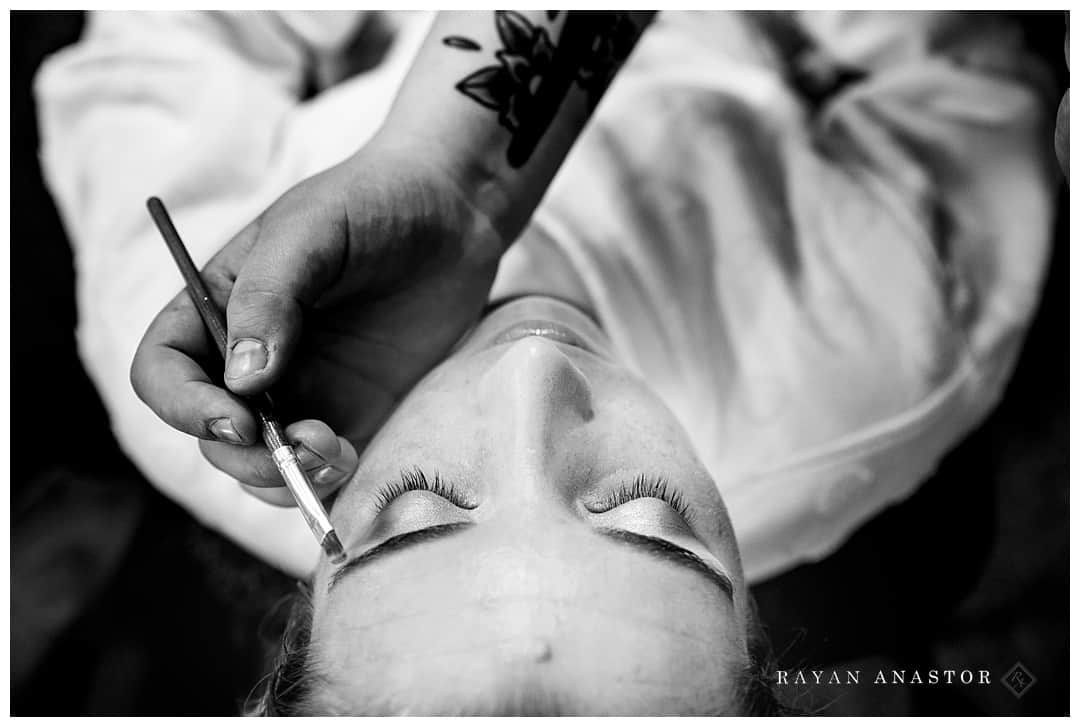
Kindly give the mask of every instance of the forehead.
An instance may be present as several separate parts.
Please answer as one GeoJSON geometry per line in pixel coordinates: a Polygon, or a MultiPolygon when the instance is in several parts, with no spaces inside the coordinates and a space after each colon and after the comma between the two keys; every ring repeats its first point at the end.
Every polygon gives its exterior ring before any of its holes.
{"type": "Polygon", "coordinates": [[[634,714],[675,713],[711,709],[724,700],[731,674],[744,662],[745,645],[734,607],[704,577],[591,533],[553,527],[547,539],[515,538],[512,543],[482,526],[396,553],[344,578],[330,596],[318,592],[312,645],[341,698],[356,704],[370,703],[374,695],[398,705],[428,704],[420,710],[445,713],[545,694],[576,710],[634,714]]]}

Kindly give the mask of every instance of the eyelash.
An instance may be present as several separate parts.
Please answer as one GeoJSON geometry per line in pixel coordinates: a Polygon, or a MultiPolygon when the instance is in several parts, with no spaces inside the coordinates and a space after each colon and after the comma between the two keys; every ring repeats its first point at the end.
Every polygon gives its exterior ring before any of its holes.
{"type": "Polygon", "coordinates": [[[691,517],[689,507],[681,493],[670,487],[664,477],[651,477],[643,474],[637,476],[632,483],[622,485],[617,489],[608,494],[599,508],[593,511],[599,513],[606,512],[636,499],[655,498],[665,501],[685,520],[689,521],[691,517]]]}
{"type": "MultiPolygon", "coordinates": [[[[669,486],[664,477],[652,477],[640,474],[629,484],[624,484],[607,495],[600,506],[592,511],[599,513],[606,512],[634,500],[649,498],[664,500],[684,519],[689,521],[691,517],[689,507],[681,493],[669,486]]],[[[381,511],[405,492],[417,490],[429,491],[444,498],[461,509],[474,509],[476,505],[468,500],[450,483],[446,483],[437,472],[430,480],[420,468],[415,468],[410,471],[403,471],[399,479],[385,483],[375,494],[377,510],[381,511]]]]}
{"type": "Polygon", "coordinates": [[[452,483],[445,483],[437,472],[430,480],[422,470],[417,467],[409,471],[402,471],[400,479],[385,483],[375,494],[377,509],[382,512],[392,501],[406,492],[417,490],[429,491],[446,499],[458,507],[465,509],[472,509],[476,506],[471,503],[456,489],[452,483]]]}

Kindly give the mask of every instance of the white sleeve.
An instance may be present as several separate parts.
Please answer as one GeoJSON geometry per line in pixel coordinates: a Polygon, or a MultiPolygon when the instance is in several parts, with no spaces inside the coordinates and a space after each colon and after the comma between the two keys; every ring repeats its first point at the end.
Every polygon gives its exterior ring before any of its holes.
{"type": "Polygon", "coordinates": [[[851,168],[889,195],[899,214],[907,214],[920,233],[933,242],[941,266],[953,285],[970,350],[985,387],[984,394],[996,400],[1006,381],[1039,297],[1050,249],[1054,196],[1060,178],[1053,166],[1049,136],[1052,102],[1048,72],[1024,51],[1019,27],[995,13],[924,12],[820,12],[803,14],[803,23],[830,55],[869,72],[869,77],[822,112],[822,134],[847,146],[851,168]]]}
{"type": "MultiPolygon", "coordinates": [[[[824,105],[810,131],[817,150],[809,170],[825,161],[830,171],[806,177],[790,191],[806,237],[830,252],[828,266],[854,271],[836,279],[852,292],[853,309],[875,322],[877,338],[897,341],[896,356],[864,356],[885,375],[893,389],[912,383],[926,393],[911,406],[750,482],[727,501],[743,515],[743,539],[755,579],[774,574],[801,562],[821,559],[840,546],[857,527],[892,503],[905,499],[933,472],[947,452],[983,420],[999,400],[1012,371],[1040,297],[1050,251],[1055,191],[1060,179],[1051,156],[1050,96],[1044,69],[1024,51],[1018,29],[991,13],[940,13],[820,12],[803,14],[800,20],[830,57],[868,73],[824,105]],[[890,230],[895,241],[906,239],[925,256],[925,295],[905,283],[905,267],[897,264],[899,246],[890,245],[890,230]],[[845,212],[845,196],[827,190],[848,188],[852,181],[878,208],[876,217],[845,212]]],[[[858,390],[859,372],[853,370],[831,394],[839,400],[844,389],[858,390]]]]}
{"type": "Polygon", "coordinates": [[[44,171],[73,247],[77,274],[78,343],[81,359],[101,395],[119,443],[151,483],[202,520],[272,564],[296,576],[308,575],[316,562],[318,550],[297,510],[274,508],[250,496],[202,458],[195,440],[163,424],[134,394],[127,374],[138,343],[153,317],[183,284],[146,212],[145,199],[154,194],[164,199],[197,264],[201,264],[292,184],[343,159],[370,138],[383,119],[422,31],[415,19],[402,24],[401,40],[380,67],[302,103],[300,96],[313,63],[340,50],[362,19],[358,13],[101,12],[91,14],[82,40],[46,60],[36,80],[44,171]]]}

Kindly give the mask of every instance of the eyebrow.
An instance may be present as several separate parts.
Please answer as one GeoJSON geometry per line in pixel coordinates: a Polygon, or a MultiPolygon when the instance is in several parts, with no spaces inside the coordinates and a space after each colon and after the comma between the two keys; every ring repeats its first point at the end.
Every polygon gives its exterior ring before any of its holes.
{"type": "Polygon", "coordinates": [[[631,546],[650,555],[690,569],[705,577],[717,587],[734,604],[734,586],[729,576],[691,551],[662,538],[646,535],[623,529],[605,527],[596,530],[600,535],[631,546]]]}
{"type": "MultiPolygon", "coordinates": [[[[734,586],[729,576],[713,566],[691,551],[662,538],[646,535],[623,529],[605,527],[594,530],[600,535],[620,543],[626,544],[655,557],[661,558],[695,571],[709,580],[734,603],[734,586]]],[[[440,524],[393,536],[347,561],[329,576],[327,587],[328,592],[343,578],[350,573],[383,557],[415,545],[439,539],[471,528],[476,524],[467,520],[455,523],[440,524]]]]}
{"type": "Polygon", "coordinates": [[[328,592],[347,574],[373,562],[378,559],[418,544],[433,541],[465,530],[473,526],[473,522],[463,521],[455,523],[440,524],[401,534],[391,537],[347,561],[331,574],[328,580],[327,588],[328,592]]]}

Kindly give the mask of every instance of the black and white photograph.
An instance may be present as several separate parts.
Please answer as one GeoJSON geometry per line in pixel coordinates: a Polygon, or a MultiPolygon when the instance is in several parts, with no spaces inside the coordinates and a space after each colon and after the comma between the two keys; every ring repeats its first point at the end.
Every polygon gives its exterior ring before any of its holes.
{"type": "Polygon", "coordinates": [[[1069,278],[1069,10],[881,10],[867,9],[734,10],[10,9],[9,221],[10,715],[18,717],[387,716],[891,716],[1057,717],[1070,715],[1069,278]]]}

